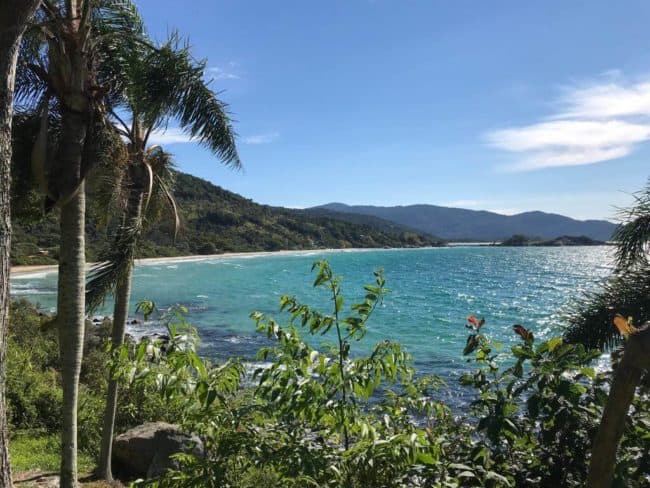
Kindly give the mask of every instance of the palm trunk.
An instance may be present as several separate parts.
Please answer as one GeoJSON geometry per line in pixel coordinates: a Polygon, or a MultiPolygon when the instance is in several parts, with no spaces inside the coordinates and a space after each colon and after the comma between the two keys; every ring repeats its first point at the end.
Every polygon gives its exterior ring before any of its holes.
{"type": "MultiPolygon", "coordinates": [[[[98,473],[99,477],[108,481],[112,480],[111,460],[112,456],[112,447],[118,395],[118,382],[111,376],[109,380],[106,405],[104,415],[98,473]]],[[[133,264],[133,256],[130,256],[126,271],[116,285],[112,337],[112,349],[118,348],[123,344],[129,307],[133,264]]],[[[126,212],[125,225],[139,230],[133,234],[136,240],[139,238],[142,218],[142,212],[144,189],[136,169],[131,168],[131,185],[128,204],[126,212]]]]}
{"type": "Polygon", "coordinates": [[[588,482],[589,488],[610,488],[615,470],[617,449],[624,432],[628,411],[634,397],[635,391],[640,382],[644,370],[650,369],[650,323],[630,336],[626,343],[622,359],[615,372],[608,399],[598,431],[593,443],[588,482]]]}
{"type": "MultiPolygon", "coordinates": [[[[111,466],[112,452],[112,445],[117,405],[118,393],[118,383],[112,376],[109,378],[107,398],[104,415],[98,473],[99,477],[107,481],[112,481],[113,478],[111,466]]],[[[132,272],[130,267],[127,273],[116,286],[112,338],[112,349],[118,348],[123,344],[129,305],[132,272]]]]}
{"type": "Polygon", "coordinates": [[[58,312],[57,319],[59,330],[62,366],[63,392],[63,412],[61,478],[61,488],[77,488],[77,419],[78,389],[83,351],[85,316],[85,222],[85,194],[83,181],[77,192],[61,209],[61,221],[60,225],[61,239],[58,284],[58,312]]]}
{"type": "Polygon", "coordinates": [[[11,141],[11,132],[13,109],[13,97],[16,65],[19,48],[23,33],[28,21],[32,16],[41,0],[30,0],[20,1],[0,0],[0,486],[9,488],[13,486],[11,475],[6,410],[5,385],[6,356],[9,302],[10,253],[11,237],[10,200],[10,172],[12,152],[11,141]]]}

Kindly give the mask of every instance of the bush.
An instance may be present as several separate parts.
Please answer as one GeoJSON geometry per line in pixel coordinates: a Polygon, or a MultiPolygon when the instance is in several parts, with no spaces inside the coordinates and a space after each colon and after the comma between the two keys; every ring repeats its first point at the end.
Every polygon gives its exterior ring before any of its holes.
{"type": "MultiPolygon", "coordinates": [[[[444,386],[436,377],[417,377],[409,355],[394,342],[379,342],[369,356],[354,354],[353,345],[364,338],[367,322],[386,291],[381,273],[376,273],[376,282],[365,286],[365,300],[345,309],[339,280],[325,262],[318,262],[315,284],[331,296],[332,310],[328,313],[320,312],[291,297],[281,297],[281,308],[290,316],[286,325],[259,313],[252,314],[259,330],[276,342],[273,347],[261,349],[258,359],[272,362],[255,373],[258,383],[254,391],[243,394],[236,388],[238,372],[231,364],[215,366],[195,356],[195,342],[178,308],[171,316],[172,356],[158,355],[155,344],[144,345],[119,367],[138,382],[156,378],[160,397],[177,401],[184,427],[200,434],[207,448],[207,457],[180,456],[181,467],[148,484],[163,487],[306,486],[360,488],[471,486],[499,487],[516,486],[585,486],[591,441],[600,420],[611,375],[594,371],[593,362],[601,353],[563,342],[560,337],[536,343],[532,333],[519,325],[514,328],[522,340],[506,354],[483,332],[484,321],[472,318],[468,326],[473,329],[464,351],[477,368],[460,379],[463,386],[476,390],[467,415],[455,419],[448,408],[433,399],[433,390],[444,386]],[[335,343],[316,348],[301,338],[301,329],[316,337],[324,334],[335,343]]],[[[649,483],[647,457],[650,400],[647,388],[641,388],[634,401],[619,454],[614,486],[641,487],[649,483]]]]}

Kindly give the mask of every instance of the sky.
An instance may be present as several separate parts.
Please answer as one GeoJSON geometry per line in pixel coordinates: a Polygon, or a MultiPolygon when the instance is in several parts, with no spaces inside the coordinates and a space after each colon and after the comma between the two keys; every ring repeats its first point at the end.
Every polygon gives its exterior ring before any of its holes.
{"type": "Polygon", "coordinates": [[[190,139],[171,121],[166,133],[157,134],[154,141],[173,153],[179,168],[260,203],[301,208],[332,202],[381,205],[435,204],[511,214],[533,210],[559,213],[581,219],[615,218],[617,209],[628,205],[650,176],[650,1],[569,1],[361,0],[195,0],[184,2],[165,0],[140,0],[138,4],[152,38],[162,42],[173,30],[188,38],[197,59],[205,59],[211,86],[230,107],[244,170],[234,172],[190,139]]]}

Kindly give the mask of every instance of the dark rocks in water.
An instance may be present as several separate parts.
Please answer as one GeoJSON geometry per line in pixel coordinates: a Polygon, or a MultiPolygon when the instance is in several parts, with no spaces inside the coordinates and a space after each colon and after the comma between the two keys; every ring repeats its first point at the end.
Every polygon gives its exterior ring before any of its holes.
{"type": "Polygon", "coordinates": [[[136,325],[140,323],[137,319],[134,319],[129,322],[131,326],[132,325],[136,325]]]}
{"type": "Polygon", "coordinates": [[[154,333],[150,335],[145,335],[141,337],[142,342],[143,341],[152,341],[150,342],[159,341],[164,343],[168,343],[170,340],[170,336],[166,334],[156,333],[154,333]]]}
{"type": "Polygon", "coordinates": [[[145,477],[149,479],[160,477],[167,469],[178,469],[178,462],[170,457],[180,452],[200,457],[205,456],[205,451],[202,441],[196,436],[182,432],[178,426],[162,422],[152,422],[140,425],[116,437],[113,443],[113,463],[116,471],[121,477],[130,479],[140,477],[145,477]]]}

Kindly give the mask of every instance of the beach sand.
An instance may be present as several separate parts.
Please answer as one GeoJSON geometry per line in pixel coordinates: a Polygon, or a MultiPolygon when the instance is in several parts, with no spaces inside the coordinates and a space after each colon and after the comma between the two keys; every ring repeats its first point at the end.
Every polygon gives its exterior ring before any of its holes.
{"type": "MultiPolygon", "coordinates": [[[[320,253],[354,251],[354,252],[365,251],[375,251],[380,250],[375,248],[348,248],[346,249],[321,249],[299,250],[289,250],[257,252],[237,252],[207,255],[195,255],[171,257],[147,258],[134,260],[136,265],[141,264],[172,263],[222,259],[237,257],[248,257],[307,254],[320,253]]],[[[39,275],[53,273],[57,272],[58,265],[34,265],[32,266],[11,266],[11,277],[26,278],[35,275],[39,275]]],[[[87,263],[87,270],[96,263],[87,263]]]]}

